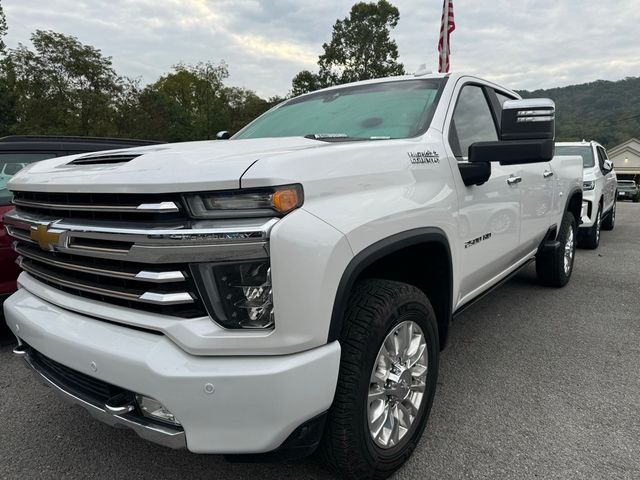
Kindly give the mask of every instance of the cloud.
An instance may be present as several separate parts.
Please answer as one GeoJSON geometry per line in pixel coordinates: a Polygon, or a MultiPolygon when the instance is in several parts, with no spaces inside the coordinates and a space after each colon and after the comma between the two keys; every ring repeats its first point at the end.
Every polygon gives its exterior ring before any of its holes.
{"type": "MultiPolygon", "coordinates": [[[[329,41],[332,26],[336,19],[345,17],[355,0],[156,0],[2,0],[10,28],[7,44],[28,43],[30,33],[37,29],[49,29],[76,36],[84,43],[91,44],[113,58],[115,68],[121,74],[151,82],[180,62],[219,61],[224,59],[229,65],[232,84],[251,88],[263,96],[282,95],[289,91],[291,78],[301,69],[314,69],[323,42],[329,41]]],[[[532,0],[479,2],[475,0],[458,0],[454,2],[457,28],[452,37],[452,65],[454,70],[465,71],[490,79],[514,89],[532,89],[640,75],[639,35],[640,13],[636,0],[619,0],[615,5],[599,0],[532,0]]],[[[436,69],[441,0],[390,0],[400,9],[401,19],[393,35],[398,43],[401,60],[410,72],[424,62],[436,69]]]]}

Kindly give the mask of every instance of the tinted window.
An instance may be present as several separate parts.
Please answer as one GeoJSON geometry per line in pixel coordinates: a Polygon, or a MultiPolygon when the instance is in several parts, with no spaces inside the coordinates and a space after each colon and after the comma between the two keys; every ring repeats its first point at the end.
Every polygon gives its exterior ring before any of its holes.
{"type": "Polygon", "coordinates": [[[415,136],[428,127],[428,122],[435,106],[435,100],[442,81],[432,79],[389,82],[341,88],[319,92],[295,98],[264,114],[237,134],[234,139],[262,138],[330,134],[337,140],[341,137],[352,137],[357,139],[406,138],[415,136]]]}
{"type": "Polygon", "coordinates": [[[7,184],[12,177],[28,164],[37,161],[57,156],[54,152],[20,153],[4,152],[0,152],[0,205],[5,205],[11,202],[11,195],[7,188],[7,184]]]}
{"type": "Polygon", "coordinates": [[[592,146],[556,146],[555,151],[555,156],[581,156],[583,160],[583,168],[592,168],[595,164],[592,146]]]}
{"type": "Polygon", "coordinates": [[[469,85],[463,88],[458,98],[452,121],[450,135],[450,143],[455,155],[459,157],[468,157],[468,149],[471,144],[481,141],[494,141],[498,140],[497,132],[491,111],[487,100],[481,87],[469,85]]]}

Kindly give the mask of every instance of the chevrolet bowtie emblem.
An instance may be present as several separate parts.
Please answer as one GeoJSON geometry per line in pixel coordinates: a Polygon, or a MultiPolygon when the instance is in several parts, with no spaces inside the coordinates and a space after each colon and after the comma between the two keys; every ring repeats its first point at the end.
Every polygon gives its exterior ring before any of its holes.
{"type": "Polygon", "coordinates": [[[43,250],[51,251],[55,251],[55,246],[59,244],[60,239],[62,231],[49,230],[48,226],[44,225],[39,225],[36,227],[31,227],[30,235],[32,240],[36,241],[43,250]]]}

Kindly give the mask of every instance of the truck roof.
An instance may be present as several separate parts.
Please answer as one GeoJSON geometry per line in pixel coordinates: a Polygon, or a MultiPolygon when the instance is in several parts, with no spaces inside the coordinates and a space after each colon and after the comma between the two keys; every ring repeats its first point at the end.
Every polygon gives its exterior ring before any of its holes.
{"type": "Polygon", "coordinates": [[[310,95],[314,93],[352,86],[391,82],[397,82],[421,79],[441,79],[446,78],[455,81],[463,77],[469,77],[489,83],[497,88],[508,92],[519,98],[521,98],[519,94],[512,90],[489,80],[482,78],[472,74],[466,74],[462,72],[439,73],[419,71],[415,74],[397,76],[385,77],[354,82],[329,87],[304,94],[300,96],[310,95]]]}

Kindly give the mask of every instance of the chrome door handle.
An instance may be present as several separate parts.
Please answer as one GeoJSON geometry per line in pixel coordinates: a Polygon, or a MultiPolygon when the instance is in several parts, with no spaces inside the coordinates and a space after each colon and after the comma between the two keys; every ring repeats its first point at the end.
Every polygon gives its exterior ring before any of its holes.
{"type": "Polygon", "coordinates": [[[543,173],[543,177],[546,178],[548,178],[554,175],[553,171],[545,170],[543,173]]]}
{"type": "Polygon", "coordinates": [[[509,176],[511,177],[507,178],[507,182],[509,185],[513,185],[521,182],[522,180],[522,178],[518,176],[509,176]]]}

